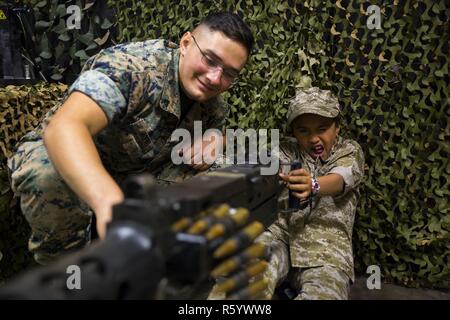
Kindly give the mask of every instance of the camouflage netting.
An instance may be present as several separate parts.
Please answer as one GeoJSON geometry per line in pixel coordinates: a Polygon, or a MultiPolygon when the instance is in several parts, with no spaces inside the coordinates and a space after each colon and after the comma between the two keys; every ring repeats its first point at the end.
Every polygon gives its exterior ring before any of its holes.
{"type": "MultiPolygon", "coordinates": [[[[254,53],[239,82],[226,96],[232,107],[232,115],[229,121],[229,127],[282,128],[288,100],[294,95],[297,88],[313,85],[331,89],[337,94],[344,109],[344,132],[359,141],[365,151],[367,166],[367,177],[362,194],[353,236],[357,271],[364,274],[368,265],[379,265],[385,281],[416,287],[450,288],[450,259],[449,172],[449,76],[449,10],[444,1],[395,1],[387,5],[380,1],[370,1],[381,9],[380,29],[369,29],[368,25],[376,24],[374,12],[368,12],[369,3],[362,4],[358,1],[338,1],[334,4],[323,1],[281,1],[263,2],[254,0],[216,1],[175,1],[168,6],[168,1],[154,0],[149,1],[111,0],[109,6],[115,9],[118,32],[115,42],[121,42],[163,37],[177,42],[182,34],[211,12],[229,10],[241,14],[251,26],[257,39],[254,53]]],[[[2,100],[0,112],[10,109],[24,110],[28,100],[47,99],[51,84],[33,90],[44,90],[41,96],[25,94],[26,98],[18,104],[16,99],[2,100]]],[[[16,112],[9,118],[2,117],[0,141],[9,136],[20,135],[25,127],[16,120],[21,113],[16,112]]],[[[12,139],[2,148],[9,151],[12,139]]],[[[48,105],[44,101],[39,106],[48,105]]]]}
{"type": "Polygon", "coordinates": [[[54,0],[25,0],[20,2],[32,6],[35,20],[35,39],[37,55],[36,60],[45,76],[50,81],[62,81],[69,84],[74,81],[78,75],[82,66],[88,58],[96,53],[101,49],[109,47],[114,44],[114,39],[117,32],[114,19],[115,14],[114,9],[107,6],[107,0],[72,0],[68,1],[54,0]],[[76,19],[79,11],[81,19],[76,19]]]}
{"type": "Polygon", "coordinates": [[[44,115],[46,111],[54,105],[67,89],[65,84],[51,84],[43,83],[35,86],[9,86],[5,88],[0,88],[0,164],[0,243],[0,282],[32,263],[32,260],[26,249],[29,229],[24,218],[20,213],[18,206],[18,201],[14,200],[9,185],[6,169],[6,158],[12,154],[14,145],[18,142],[23,133],[27,132],[37,125],[40,118],[44,115]]]}

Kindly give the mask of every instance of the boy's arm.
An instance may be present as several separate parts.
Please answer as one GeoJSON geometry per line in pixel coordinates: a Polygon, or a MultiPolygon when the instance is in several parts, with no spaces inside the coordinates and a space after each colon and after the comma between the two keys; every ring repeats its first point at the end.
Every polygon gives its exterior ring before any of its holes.
{"type": "Polygon", "coordinates": [[[317,178],[317,179],[320,186],[320,189],[317,195],[320,196],[336,196],[342,194],[344,190],[344,180],[342,176],[339,174],[333,173],[323,176],[317,178]]]}
{"type": "MultiPolygon", "coordinates": [[[[307,170],[303,169],[300,169],[290,172],[290,175],[286,175],[280,174],[282,180],[288,183],[288,188],[292,190],[297,192],[292,193],[297,197],[303,200],[308,198],[312,192],[312,181],[311,176],[307,170]]],[[[320,189],[317,195],[320,196],[336,196],[341,194],[344,190],[344,180],[342,176],[338,174],[333,173],[323,176],[317,178],[320,186],[320,189]]]]}
{"type": "Polygon", "coordinates": [[[335,174],[340,175],[343,179],[344,183],[342,192],[335,196],[341,196],[352,190],[356,188],[363,182],[364,174],[364,154],[361,147],[356,141],[350,140],[345,140],[343,148],[337,151],[338,154],[341,154],[340,158],[337,160],[333,168],[329,171],[328,175],[335,174]]]}
{"type": "MultiPolygon", "coordinates": [[[[364,155],[360,146],[355,141],[346,141],[345,147],[336,152],[342,155],[336,162],[334,166],[327,175],[318,177],[317,178],[320,188],[318,196],[341,196],[356,187],[362,182],[364,174],[364,155]]],[[[290,172],[290,176],[284,175],[279,175],[288,185],[289,189],[293,190],[295,195],[301,199],[307,199],[312,191],[311,175],[304,168],[290,172]]]]}

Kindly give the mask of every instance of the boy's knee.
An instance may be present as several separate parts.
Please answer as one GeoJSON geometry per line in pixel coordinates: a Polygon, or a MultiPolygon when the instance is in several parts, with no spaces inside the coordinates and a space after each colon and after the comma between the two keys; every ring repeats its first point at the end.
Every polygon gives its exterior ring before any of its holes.
{"type": "Polygon", "coordinates": [[[348,298],[350,279],[342,270],[332,266],[321,266],[323,267],[318,267],[303,269],[296,275],[295,283],[299,294],[295,299],[300,300],[347,300],[348,298]]]}

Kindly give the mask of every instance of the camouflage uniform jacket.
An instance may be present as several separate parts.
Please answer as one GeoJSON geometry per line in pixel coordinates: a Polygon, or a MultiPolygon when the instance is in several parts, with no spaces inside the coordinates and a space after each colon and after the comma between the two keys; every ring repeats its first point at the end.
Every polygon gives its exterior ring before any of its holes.
{"type": "MultiPolygon", "coordinates": [[[[318,177],[333,173],[339,174],[343,177],[345,184],[344,192],[338,196],[329,196],[317,197],[312,204],[312,212],[309,206],[302,210],[292,213],[284,213],[280,211],[277,221],[269,228],[275,236],[289,242],[291,266],[296,267],[310,267],[326,265],[331,265],[337,267],[343,271],[354,281],[354,273],[352,243],[352,232],[356,208],[359,195],[358,186],[362,181],[364,173],[364,156],[358,143],[352,140],[346,140],[338,136],[328,159],[324,161],[319,159],[315,160],[305,152],[301,152],[295,139],[280,143],[280,162],[291,162],[295,159],[300,159],[304,168],[308,169],[312,176],[318,177]]],[[[286,208],[287,204],[287,187],[280,198],[281,209],[286,208]]]]}
{"type": "MultiPolygon", "coordinates": [[[[163,164],[169,162],[171,149],[178,141],[170,142],[173,129],[184,128],[193,133],[194,120],[202,121],[202,129],[215,128],[223,131],[229,109],[220,96],[203,103],[194,103],[184,119],[180,120],[181,108],[180,102],[179,63],[179,50],[175,44],[165,40],[149,40],[144,42],[137,42],[118,45],[101,51],[87,61],[80,75],[68,90],[66,97],[72,92],[79,91],[89,96],[101,107],[108,119],[108,126],[95,137],[95,143],[105,166],[111,173],[126,174],[145,170],[153,172],[163,164]]],[[[58,104],[51,110],[38,128],[25,136],[23,140],[28,141],[41,140],[43,131],[51,116],[62,104],[58,104]]]]}

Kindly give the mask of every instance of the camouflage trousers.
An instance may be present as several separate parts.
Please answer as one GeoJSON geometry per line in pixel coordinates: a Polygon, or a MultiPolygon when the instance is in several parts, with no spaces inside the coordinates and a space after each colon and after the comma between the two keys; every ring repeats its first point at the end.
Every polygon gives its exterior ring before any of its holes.
{"type": "Polygon", "coordinates": [[[67,185],[56,171],[49,159],[42,141],[22,143],[12,157],[8,159],[8,165],[11,175],[11,186],[15,196],[20,198],[20,208],[31,228],[31,234],[27,245],[37,263],[47,264],[60,255],[82,247],[90,242],[90,229],[92,217],[92,213],[88,206],[83,202],[77,196],[67,185]]]}
{"type": "MultiPolygon", "coordinates": [[[[59,175],[50,161],[45,147],[42,140],[30,142],[25,142],[20,145],[14,155],[8,159],[8,167],[10,172],[11,186],[15,196],[20,198],[20,204],[21,210],[31,228],[31,233],[28,244],[29,251],[33,254],[35,260],[40,264],[47,264],[53,261],[62,254],[67,253],[83,247],[90,243],[91,235],[91,226],[93,213],[85,202],[80,200],[59,175]]],[[[167,170],[162,170],[162,178],[157,177],[157,183],[167,185],[180,181],[193,175],[188,173],[182,176],[175,174],[173,168],[168,166],[167,170]]]]}
{"type": "Polygon", "coordinates": [[[272,238],[270,232],[266,232],[258,238],[258,242],[263,243],[271,248],[271,256],[268,267],[263,276],[269,284],[266,289],[264,295],[266,299],[272,299],[277,286],[286,281],[296,290],[297,294],[294,300],[347,300],[350,283],[350,279],[343,271],[336,267],[329,265],[318,266],[305,268],[291,268],[291,265],[288,245],[281,240],[272,238]]]}

